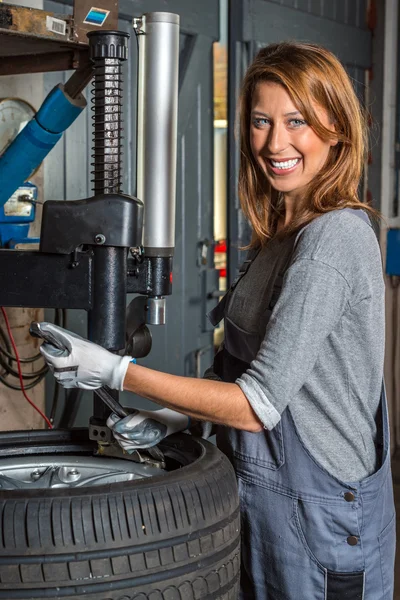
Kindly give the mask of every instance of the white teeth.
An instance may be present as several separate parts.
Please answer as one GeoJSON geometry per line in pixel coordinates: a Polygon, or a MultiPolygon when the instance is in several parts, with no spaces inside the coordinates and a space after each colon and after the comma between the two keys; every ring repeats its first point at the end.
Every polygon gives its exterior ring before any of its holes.
{"type": "Polygon", "coordinates": [[[285,161],[275,161],[271,159],[271,162],[274,168],[281,169],[286,169],[294,167],[300,160],[301,159],[297,158],[296,159],[285,161]]]}

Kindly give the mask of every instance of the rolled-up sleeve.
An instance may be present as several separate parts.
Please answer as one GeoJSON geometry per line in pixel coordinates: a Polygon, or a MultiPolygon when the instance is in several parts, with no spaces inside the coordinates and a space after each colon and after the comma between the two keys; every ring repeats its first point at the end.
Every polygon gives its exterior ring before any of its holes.
{"type": "Polygon", "coordinates": [[[339,324],[348,303],[350,295],[350,287],[343,275],[336,269],[318,260],[310,259],[299,259],[290,266],[285,275],[282,290],[267,327],[264,339],[256,357],[251,363],[250,367],[236,382],[240,387],[266,429],[273,429],[279,421],[282,412],[303,386],[314,367],[324,342],[339,324]]]}

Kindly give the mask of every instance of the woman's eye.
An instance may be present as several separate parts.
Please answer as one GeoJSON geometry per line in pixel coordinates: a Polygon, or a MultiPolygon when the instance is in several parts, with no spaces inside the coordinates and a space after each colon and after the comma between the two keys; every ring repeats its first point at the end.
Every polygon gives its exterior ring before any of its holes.
{"type": "Polygon", "coordinates": [[[297,128],[307,124],[305,120],[301,119],[292,119],[289,121],[289,125],[295,128],[297,128]]]}
{"type": "Polygon", "coordinates": [[[267,126],[269,124],[269,120],[265,118],[254,118],[252,122],[255,127],[260,128],[267,126]]]}

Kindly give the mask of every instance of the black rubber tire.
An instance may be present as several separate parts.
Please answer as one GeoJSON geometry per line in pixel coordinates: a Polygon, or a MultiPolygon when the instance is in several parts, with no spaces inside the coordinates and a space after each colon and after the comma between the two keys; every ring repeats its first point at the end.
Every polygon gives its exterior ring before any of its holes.
{"type": "MultiPolygon", "coordinates": [[[[70,489],[0,491],[0,599],[27,599],[144,600],[236,600],[238,596],[240,559],[239,509],[235,475],[227,458],[211,443],[185,434],[171,436],[162,446],[170,461],[185,456],[186,465],[163,476],[104,486],[70,489]]],[[[31,433],[31,443],[27,445],[25,436],[26,451],[32,454],[49,452],[51,447],[66,453],[76,451],[77,443],[72,432],[52,432],[31,433]]],[[[18,443],[8,444],[11,435],[0,435],[0,469],[2,453],[18,452],[18,443]]]]}

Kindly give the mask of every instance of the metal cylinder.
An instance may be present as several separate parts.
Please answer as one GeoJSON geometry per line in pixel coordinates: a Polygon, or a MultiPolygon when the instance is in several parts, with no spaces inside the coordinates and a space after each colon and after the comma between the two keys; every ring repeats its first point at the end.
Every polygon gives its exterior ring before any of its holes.
{"type": "Polygon", "coordinates": [[[179,52],[179,15],[162,12],[146,13],[134,22],[139,44],[138,120],[137,175],[137,195],[144,203],[144,225],[143,244],[147,256],[172,256],[175,243],[175,213],[178,88],[179,52]]]}
{"type": "Polygon", "coordinates": [[[147,300],[146,323],[154,325],[164,325],[166,321],[165,322],[166,304],[166,299],[162,297],[149,297],[147,300]]]}

